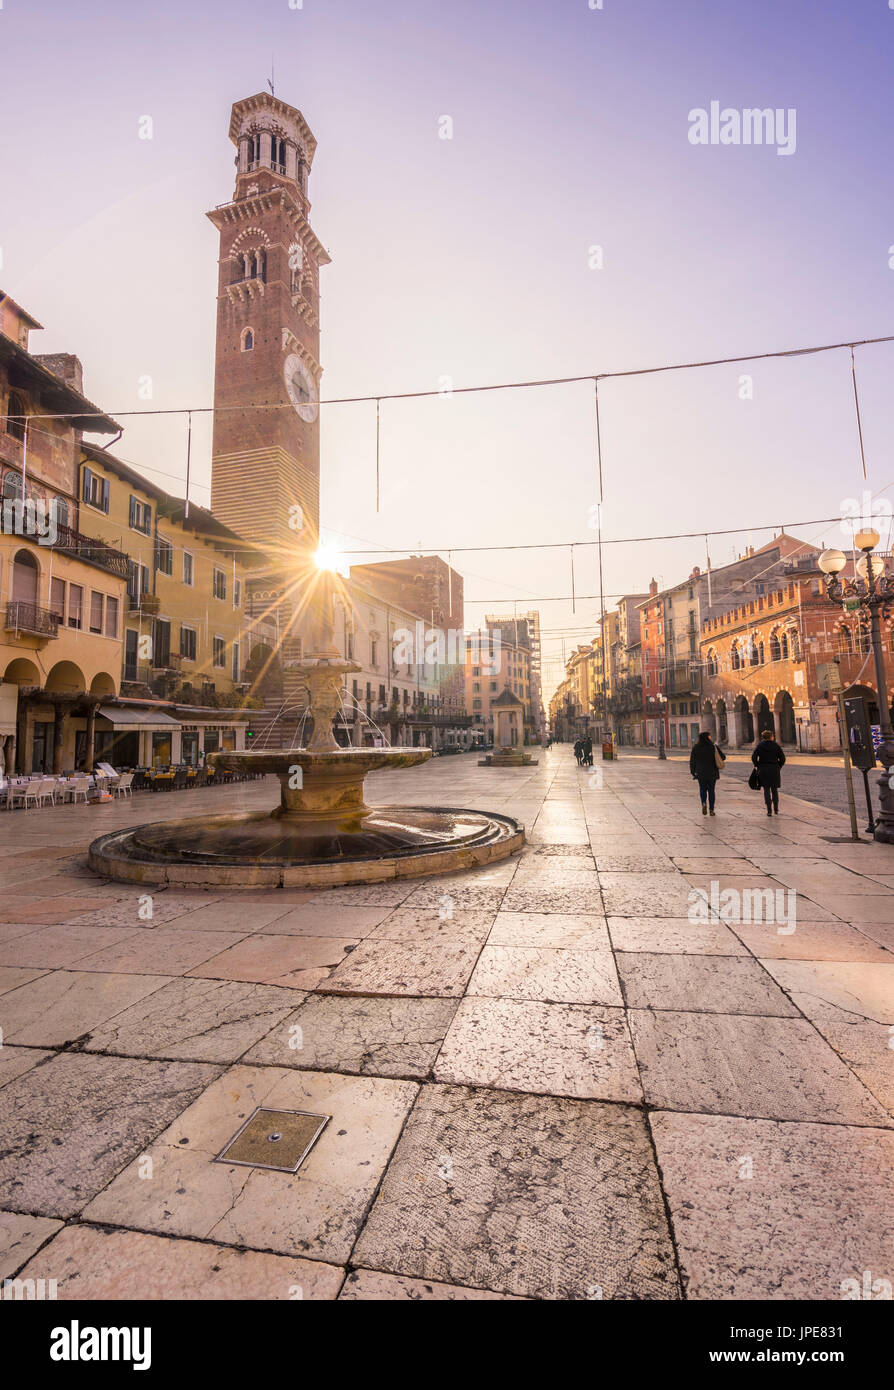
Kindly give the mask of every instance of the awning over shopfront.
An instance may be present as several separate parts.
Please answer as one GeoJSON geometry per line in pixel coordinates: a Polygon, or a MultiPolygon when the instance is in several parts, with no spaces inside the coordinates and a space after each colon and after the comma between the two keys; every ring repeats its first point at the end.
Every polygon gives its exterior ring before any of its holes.
{"type": "Polygon", "coordinates": [[[160,711],[136,708],[126,708],[101,704],[97,712],[97,727],[104,727],[99,721],[106,720],[116,733],[137,732],[148,730],[173,733],[181,727],[180,723],[170,716],[160,711]]]}

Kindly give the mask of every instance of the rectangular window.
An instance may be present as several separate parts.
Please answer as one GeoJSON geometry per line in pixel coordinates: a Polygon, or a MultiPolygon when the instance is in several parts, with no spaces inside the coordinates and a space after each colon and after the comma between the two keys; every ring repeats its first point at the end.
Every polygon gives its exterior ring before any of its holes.
{"type": "Polygon", "coordinates": [[[222,600],[226,598],[226,573],[222,570],[215,568],[213,571],[213,596],[218,599],[222,600]]]}
{"type": "Polygon", "coordinates": [[[112,638],[118,638],[118,624],[119,602],[118,597],[107,596],[105,606],[106,610],[105,615],[105,636],[112,638]]]}
{"type": "Polygon", "coordinates": [[[68,605],[68,624],[70,628],[80,629],[82,624],[81,618],[82,610],[83,591],[82,587],[74,584],[69,584],[68,605]]]}
{"type": "Polygon", "coordinates": [[[91,633],[102,634],[103,628],[103,594],[96,591],[91,591],[90,602],[90,625],[89,629],[91,633]]]}
{"type": "Polygon", "coordinates": [[[192,662],[196,661],[196,631],[193,629],[181,624],[180,635],[180,651],[181,657],[192,662]]]}
{"type": "Polygon", "coordinates": [[[160,536],[157,538],[156,555],[156,561],[158,570],[162,573],[168,576],[172,576],[173,572],[173,557],[174,553],[172,544],[165,538],[160,536]]]}
{"type": "Polygon", "coordinates": [[[109,480],[89,469],[85,468],[83,478],[82,500],[89,505],[107,514],[109,510],[109,480]]]}
{"type": "Polygon", "coordinates": [[[160,618],[155,620],[154,627],[153,666],[157,668],[168,668],[170,664],[170,642],[171,624],[169,620],[160,618]]]}
{"type": "Polygon", "coordinates": [[[670,724],[670,743],[672,747],[677,747],[677,726],[674,724],[670,724]]]}
{"type": "Polygon", "coordinates": [[[234,578],[233,585],[233,607],[237,609],[242,607],[242,584],[240,580],[234,578]]]}
{"type": "Polygon", "coordinates": [[[213,641],[213,665],[218,668],[223,668],[225,665],[225,638],[218,636],[214,636],[213,641]]]}
{"type": "Polygon", "coordinates": [[[59,619],[61,623],[64,619],[65,597],[65,582],[57,578],[52,578],[51,585],[50,609],[59,619]]]}
{"type": "Polygon", "coordinates": [[[680,747],[688,747],[688,732],[685,724],[681,724],[679,727],[680,739],[680,747]]]}
{"type": "Polygon", "coordinates": [[[147,535],[151,532],[152,519],[151,506],[143,502],[132,494],[129,501],[129,524],[131,528],[147,535]]]}
{"type": "Polygon", "coordinates": [[[194,583],[194,557],[190,552],[184,551],[183,556],[183,583],[188,586],[192,587],[194,583]]]}
{"type": "Polygon", "coordinates": [[[139,636],[137,630],[127,629],[125,633],[124,680],[133,682],[137,681],[137,660],[139,636]]]}

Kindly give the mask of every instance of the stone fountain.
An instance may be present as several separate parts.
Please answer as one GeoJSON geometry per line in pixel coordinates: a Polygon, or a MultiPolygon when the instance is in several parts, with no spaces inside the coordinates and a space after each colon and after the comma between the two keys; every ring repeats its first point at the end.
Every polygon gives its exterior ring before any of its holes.
{"type": "Polygon", "coordinates": [[[301,676],[314,729],[305,748],[210,753],[207,764],[235,772],[276,774],[281,785],[280,804],[269,812],[244,812],[160,822],[104,835],[92,843],[87,861],[94,872],[113,879],[149,883],[239,886],[314,886],[377,882],[395,878],[434,874],[491,862],[521,849],[524,829],[511,818],[487,812],[439,807],[399,806],[371,807],[364,802],[364,779],[373,770],[408,768],[432,757],[430,748],[341,748],[334,736],[331,723],[341,708],[345,677],[362,668],[338,654],[333,635],[332,576],[322,572],[316,588],[314,636],[306,659],[289,667],[301,676]]]}

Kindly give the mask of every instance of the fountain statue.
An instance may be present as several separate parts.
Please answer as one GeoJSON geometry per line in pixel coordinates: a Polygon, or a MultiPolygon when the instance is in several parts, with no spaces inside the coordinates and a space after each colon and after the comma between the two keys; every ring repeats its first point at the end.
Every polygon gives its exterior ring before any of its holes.
{"type": "Polygon", "coordinates": [[[524,829],[512,818],[487,812],[436,807],[401,806],[369,807],[364,800],[364,779],[370,771],[413,767],[431,758],[431,748],[344,748],[336,741],[331,724],[341,708],[345,677],[362,668],[341,656],[333,639],[333,575],[321,570],[311,604],[312,634],[306,658],[289,668],[301,675],[313,728],[306,747],[283,750],[226,751],[208,754],[207,764],[217,769],[277,775],[281,786],[280,804],[270,812],[241,812],[156,823],[103,835],[91,845],[87,862],[96,873],[119,880],[155,883],[243,886],[294,886],[376,882],[393,878],[439,873],[498,860],[522,848],[524,829]]]}

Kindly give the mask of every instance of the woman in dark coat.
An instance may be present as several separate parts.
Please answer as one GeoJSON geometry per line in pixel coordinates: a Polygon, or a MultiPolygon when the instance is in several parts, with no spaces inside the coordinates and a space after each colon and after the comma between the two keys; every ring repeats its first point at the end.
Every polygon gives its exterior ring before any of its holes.
{"type": "Polygon", "coordinates": [[[752,753],[752,761],[757,771],[759,784],[763,790],[768,816],[772,816],[774,812],[778,815],[778,798],[781,781],[780,771],[786,760],[784,752],[776,741],[772,731],[764,730],[758,743],[752,753]]]}
{"type": "Polygon", "coordinates": [[[725,759],[723,752],[713,744],[711,733],[704,731],[699,734],[697,742],[693,745],[690,756],[690,770],[693,777],[698,783],[703,815],[707,814],[710,808],[710,815],[714,816],[716,784],[720,769],[725,759]]]}

